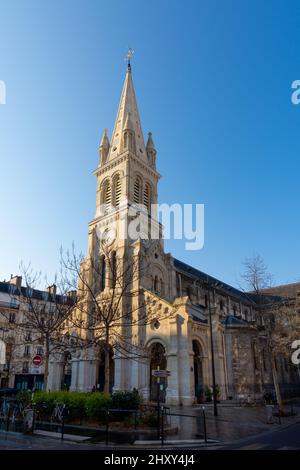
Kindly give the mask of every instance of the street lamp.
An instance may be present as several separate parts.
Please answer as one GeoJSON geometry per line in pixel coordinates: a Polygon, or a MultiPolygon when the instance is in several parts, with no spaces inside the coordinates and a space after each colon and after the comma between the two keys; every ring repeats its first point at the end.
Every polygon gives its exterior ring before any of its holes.
{"type": "Polygon", "coordinates": [[[210,298],[210,294],[209,292],[208,301],[209,318],[210,336],[211,356],[212,373],[213,393],[213,398],[214,416],[218,416],[217,402],[216,389],[215,370],[214,353],[213,332],[212,323],[211,302],[210,298]]]}

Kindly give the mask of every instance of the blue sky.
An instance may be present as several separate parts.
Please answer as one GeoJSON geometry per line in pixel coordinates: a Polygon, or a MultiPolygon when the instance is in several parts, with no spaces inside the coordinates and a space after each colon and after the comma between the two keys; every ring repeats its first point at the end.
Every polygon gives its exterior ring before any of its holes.
{"type": "Polygon", "coordinates": [[[299,78],[300,3],[296,1],[157,1],[55,1],[49,2],[0,0],[0,79],[6,82],[8,103],[0,106],[0,195],[1,201],[0,280],[16,274],[21,260],[46,273],[50,280],[58,266],[60,246],[69,247],[73,241],[79,250],[86,251],[88,222],[93,218],[95,206],[95,181],[92,173],[98,162],[98,144],[105,126],[111,135],[125,73],[124,56],[129,45],[134,48],[133,75],[144,134],[151,130],[158,152],[158,169],[163,176],[159,185],[159,202],[205,203],[205,248],[198,252],[185,252],[183,241],[168,241],[165,247],[175,256],[229,283],[237,284],[244,258],[256,252],[262,255],[278,283],[299,281],[300,255],[299,181],[300,169],[300,106],[291,105],[291,82],[299,78]]]}

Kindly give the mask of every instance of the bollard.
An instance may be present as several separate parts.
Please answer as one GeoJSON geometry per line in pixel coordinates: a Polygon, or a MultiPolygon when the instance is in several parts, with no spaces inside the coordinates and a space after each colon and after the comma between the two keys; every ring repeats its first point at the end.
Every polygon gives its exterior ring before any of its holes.
{"type": "Polygon", "coordinates": [[[281,425],[281,411],[279,407],[278,408],[278,424],[281,425]]]}
{"type": "Polygon", "coordinates": [[[207,442],[207,436],[206,421],[205,411],[205,407],[203,405],[202,409],[203,417],[203,422],[204,438],[206,444],[207,442]]]}
{"type": "Polygon", "coordinates": [[[163,447],[164,443],[164,408],[165,407],[161,406],[161,444],[163,447]]]}
{"type": "Polygon", "coordinates": [[[137,410],[135,410],[134,417],[134,428],[136,431],[137,427],[137,410]]]}
{"type": "Polygon", "coordinates": [[[10,406],[8,405],[7,411],[7,415],[6,428],[6,432],[10,431],[9,430],[9,426],[10,414],[10,406]]]}
{"type": "Polygon", "coordinates": [[[36,416],[36,405],[37,404],[33,403],[33,417],[32,430],[32,434],[33,434],[35,430],[36,416]]]}
{"type": "Polygon", "coordinates": [[[61,440],[65,439],[64,438],[64,427],[65,423],[64,414],[62,417],[61,433],[61,440]]]}
{"type": "Polygon", "coordinates": [[[106,444],[107,445],[108,445],[109,439],[108,440],[109,436],[109,410],[107,410],[106,413],[106,442],[105,440],[106,444]]]}

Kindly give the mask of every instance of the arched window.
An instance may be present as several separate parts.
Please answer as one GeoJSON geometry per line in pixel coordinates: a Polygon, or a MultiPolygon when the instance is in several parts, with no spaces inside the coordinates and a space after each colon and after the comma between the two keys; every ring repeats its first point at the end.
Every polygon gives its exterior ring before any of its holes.
{"type": "Polygon", "coordinates": [[[100,291],[103,291],[105,289],[106,277],[106,262],[105,257],[103,254],[100,259],[101,273],[100,291]]]}
{"type": "Polygon", "coordinates": [[[149,213],[150,213],[151,203],[151,189],[149,184],[147,183],[146,182],[144,189],[144,199],[143,201],[144,205],[149,213]]]}
{"type": "Polygon", "coordinates": [[[159,292],[159,283],[158,276],[155,276],[154,281],[154,292],[157,293],[159,292]]]}
{"type": "Polygon", "coordinates": [[[138,177],[136,177],[134,184],[134,203],[139,204],[141,201],[141,179],[138,177]]]}
{"type": "Polygon", "coordinates": [[[116,284],[117,265],[116,262],[116,253],[114,250],[111,255],[111,287],[114,288],[116,284]]]}
{"type": "Polygon", "coordinates": [[[194,384],[195,396],[198,403],[202,401],[203,399],[204,392],[203,385],[203,356],[202,349],[199,343],[195,340],[193,340],[192,343],[193,350],[194,356],[193,360],[194,378],[194,384]]]}
{"type": "Polygon", "coordinates": [[[115,177],[114,184],[114,203],[115,207],[118,207],[120,203],[121,195],[121,180],[120,175],[118,175],[115,177]]]}

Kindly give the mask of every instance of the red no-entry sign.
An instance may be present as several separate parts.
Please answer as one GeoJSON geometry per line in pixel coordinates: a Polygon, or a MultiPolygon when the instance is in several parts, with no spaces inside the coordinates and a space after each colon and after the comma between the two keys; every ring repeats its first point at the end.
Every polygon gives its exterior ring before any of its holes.
{"type": "Polygon", "coordinates": [[[42,364],[42,357],[39,355],[37,355],[33,357],[32,361],[34,365],[38,366],[42,364]]]}

